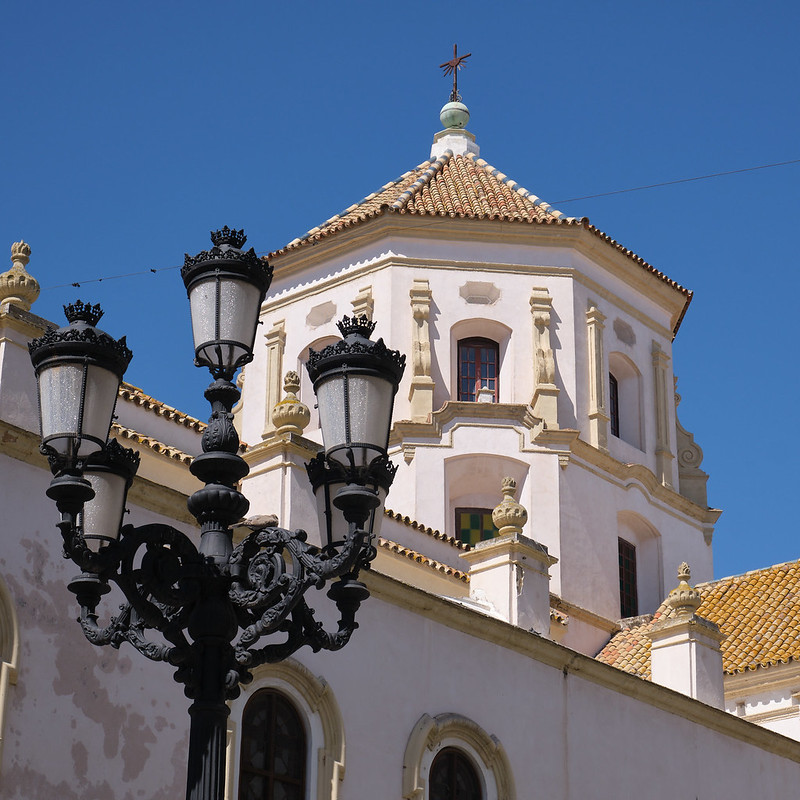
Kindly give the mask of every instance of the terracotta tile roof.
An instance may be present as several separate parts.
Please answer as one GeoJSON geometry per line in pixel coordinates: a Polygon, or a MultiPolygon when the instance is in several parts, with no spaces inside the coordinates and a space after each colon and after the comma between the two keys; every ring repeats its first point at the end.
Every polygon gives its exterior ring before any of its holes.
{"type": "MultiPolygon", "coordinates": [[[[728,675],[800,659],[800,561],[794,561],[696,586],[702,592],[702,603],[697,614],[717,624],[726,638],[722,643],[723,669],[728,675]]],[[[616,634],[598,655],[598,660],[650,680],[650,645],[649,632],[658,618],[675,614],[664,602],[653,616],[640,624],[622,622],[623,630],[616,634]]]]}
{"type": "Polygon", "coordinates": [[[151,411],[156,414],[183,426],[199,432],[205,431],[206,424],[148,395],[139,388],[123,381],[119,390],[119,396],[125,400],[151,411]]]}
{"type": "Polygon", "coordinates": [[[128,440],[133,443],[142,445],[173,460],[178,461],[188,466],[193,460],[192,456],[176,448],[163,443],[153,437],[145,435],[114,422],[111,428],[111,434],[121,439],[128,440]]]}
{"type": "Polygon", "coordinates": [[[463,582],[469,582],[469,577],[468,573],[454,568],[441,562],[435,560],[393,541],[378,536],[378,546],[391,552],[405,557],[411,560],[442,573],[453,577],[463,582]]]}
{"type": "Polygon", "coordinates": [[[458,539],[426,526],[410,518],[390,509],[386,508],[383,513],[390,518],[399,522],[410,528],[420,531],[436,539],[446,542],[456,548],[467,551],[471,549],[471,545],[458,539]]]}
{"type": "Polygon", "coordinates": [[[474,154],[455,155],[449,149],[440,157],[426,161],[353,205],[270,254],[270,258],[292,251],[388,213],[441,217],[498,220],[518,223],[581,226],[684,295],[689,303],[693,293],[669,278],[643,259],[591,224],[587,218],[567,217],[474,154]]]}

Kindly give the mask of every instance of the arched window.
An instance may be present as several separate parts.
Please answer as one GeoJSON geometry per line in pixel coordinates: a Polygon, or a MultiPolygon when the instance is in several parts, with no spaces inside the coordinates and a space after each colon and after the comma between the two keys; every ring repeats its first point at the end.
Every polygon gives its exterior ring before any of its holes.
{"type": "Polygon", "coordinates": [[[632,361],[626,356],[617,352],[609,354],[608,364],[609,370],[609,428],[612,435],[641,450],[644,446],[642,408],[642,388],[641,375],[632,361]]]}
{"type": "Polygon", "coordinates": [[[239,800],[303,800],[305,795],[306,755],[306,734],[299,714],[291,702],[282,693],[269,689],[261,689],[253,696],[245,707],[242,720],[242,738],[240,754],[239,789],[239,800]]]}
{"type": "Polygon", "coordinates": [[[429,782],[429,800],[482,800],[481,783],[474,766],[465,753],[456,747],[446,747],[439,752],[435,758],[431,767],[429,782]]]}
{"type": "Polygon", "coordinates": [[[228,721],[227,786],[225,800],[256,797],[261,795],[248,795],[242,787],[248,783],[251,773],[247,772],[245,764],[252,758],[248,753],[252,714],[259,706],[253,705],[262,693],[276,695],[289,704],[296,718],[300,718],[304,742],[305,765],[303,771],[304,792],[285,794],[287,800],[310,797],[316,800],[337,800],[345,768],[345,742],[343,721],[334,693],[323,679],[316,676],[297,661],[290,658],[280,663],[256,667],[253,671],[253,682],[242,690],[242,694],[231,702],[231,713],[228,721]]]}
{"type": "Polygon", "coordinates": [[[473,338],[458,340],[458,401],[474,402],[478,399],[478,392],[485,387],[493,392],[493,402],[498,402],[499,396],[499,378],[498,374],[499,360],[499,346],[497,342],[484,338],[473,337],[473,338]]]}
{"type": "Polygon", "coordinates": [[[403,762],[402,797],[406,800],[516,800],[517,795],[511,767],[505,751],[497,737],[489,734],[474,722],[458,714],[444,713],[434,717],[424,714],[418,721],[408,740],[403,762]]]}

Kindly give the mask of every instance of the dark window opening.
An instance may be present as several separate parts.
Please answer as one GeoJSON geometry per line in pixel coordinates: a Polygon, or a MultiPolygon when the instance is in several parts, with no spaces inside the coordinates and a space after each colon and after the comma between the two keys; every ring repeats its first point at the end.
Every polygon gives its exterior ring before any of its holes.
{"type": "Polygon", "coordinates": [[[617,378],[611,373],[609,373],[609,407],[610,427],[612,435],[619,438],[620,434],[619,401],[619,390],[617,378]]]}
{"type": "Polygon", "coordinates": [[[455,509],[457,536],[461,541],[472,545],[480,541],[494,538],[499,533],[492,519],[492,509],[484,508],[462,508],[455,509]]]}
{"type": "Polygon", "coordinates": [[[638,599],[636,565],[636,547],[628,542],[618,538],[619,560],[620,606],[620,613],[622,618],[638,616],[638,599]]]}
{"type": "Polygon", "coordinates": [[[265,689],[257,692],[245,707],[242,723],[242,736],[238,800],[301,800],[305,797],[306,735],[299,715],[288,699],[276,691],[265,689]]]}
{"type": "Polygon", "coordinates": [[[429,783],[430,787],[429,794],[430,800],[482,800],[481,784],[477,773],[471,762],[461,750],[449,746],[438,753],[431,766],[429,783]]]}
{"type": "Polygon", "coordinates": [[[497,343],[491,340],[482,338],[471,338],[458,341],[458,400],[473,402],[477,400],[478,391],[485,387],[491,390],[494,396],[494,402],[498,402],[499,394],[498,368],[499,360],[499,348],[497,343]]]}

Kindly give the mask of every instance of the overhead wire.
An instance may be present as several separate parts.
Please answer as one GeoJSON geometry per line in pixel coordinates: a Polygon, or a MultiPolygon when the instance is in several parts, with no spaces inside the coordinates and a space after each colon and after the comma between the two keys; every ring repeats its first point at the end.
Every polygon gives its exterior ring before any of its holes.
{"type": "MultiPolygon", "coordinates": [[[[738,169],[718,172],[621,189],[553,201],[549,206],[563,205],[569,203],[652,189],[732,175],[746,173],[770,168],[781,167],[800,163],[799,158],[738,169]]],[[[96,283],[124,278],[175,270],[180,269],[180,265],[157,268],[151,268],[139,271],[88,279],[43,287],[43,291],[69,287],[80,288],[83,284],[96,283]]],[[[440,224],[438,220],[427,224],[413,226],[415,229],[440,224]]],[[[257,255],[267,254],[263,251],[257,255]]]]}

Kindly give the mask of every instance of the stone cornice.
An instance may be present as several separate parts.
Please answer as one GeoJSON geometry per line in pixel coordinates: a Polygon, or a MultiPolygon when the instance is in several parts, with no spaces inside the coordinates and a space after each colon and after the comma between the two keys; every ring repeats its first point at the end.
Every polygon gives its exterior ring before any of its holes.
{"type": "MultiPolygon", "coordinates": [[[[189,513],[186,506],[188,495],[149,480],[137,474],[129,492],[128,499],[136,505],[196,527],[196,520],[189,513]]],[[[25,430],[4,421],[0,421],[0,452],[25,463],[47,470],[47,460],[39,451],[40,438],[38,434],[25,430]]],[[[147,442],[134,439],[137,443],[147,447],[158,456],[183,463],[180,458],[158,449],[157,446],[166,447],[152,440],[156,447],[151,447],[147,442]]],[[[112,430],[112,433],[123,439],[132,437],[120,436],[122,430],[112,430]]],[[[192,459],[184,454],[185,458],[192,459]]]]}
{"type": "MultiPolygon", "coordinates": [[[[620,248],[616,242],[595,229],[579,224],[564,225],[514,224],[504,221],[384,215],[342,231],[333,236],[295,251],[290,251],[273,257],[280,280],[330,259],[345,261],[347,251],[396,234],[441,240],[442,234],[465,241],[545,246],[562,248],[571,247],[593,261],[602,265],[628,285],[639,284],[649,296],[670,313],[673,339],[689,305],[691,293],[655,271],[650,265],[620,248]]],[[[508,271],[511,265],[499,265],[503,271],[508,271]]],[[[346,280],[354,274],[347,271],[346,280]]],[[[529,272],[532,268],[522,267],[529,272]]]]}
{"type": "MultiPolygon", "coordinates": [[[[450,270],[492,272],[541,277],[559,277],[572,279],[584,286],[591,292],[609,302],[629,317],[636,319],[659,336],[669,341],[674,337],[673,330],[661,325],[613,292],[587,277],[573,266],[529,265],[514,263],[462,261],[443,259],[425,259],[389,253],[348,267],[334,276],[326,277],[325,282],[290,289],[272,300],[268,299],[262,307],[262,317],[278,312],[286,306],[321,293],[329,289],[391,266],[430,271],[450,270]]],[[[639,276],[646,282],[640,285],[640,289],[649,294],[651,287],[646,276],[639,276]]],[[[669,312],[674,320],[679,310],[668,305],[669,312]]]]}
{"type": "Polygon", "coordinates": [[[252,467],[280,455],[286,456],[291,454],[300,458],[312,458],[323,448],[319,443],[292,432],[279,433],[271,432],[269,436],[257,444],[248,446],[246,450],[242,455],[247,464],[252,467]]]}
{"type": "Polygon", "coordinates": [[[594,627],[607,632],[610,636],[616,633],[620,630],[620,626],[616,621],[606,618],[580,606],[578,606],[552,593],[550,595],[550,604],[552,608],[565,614],[572,618],[578,619],[587,623],[594,627]]]}
{"type": "Polygon", "coordinates": [[[30,338],[35,338],[42,335],[48,328],[57,327],[43,318],[12,304],[3,307],[0,311],[0,326],[7,326],[30,338]]]}
{"type": "Polygon", "coordinates": [[[468,423],[474,420],[485,421],[495,427],[499,425],[507,427],[519,426],[531,429],[539,422],[533,415],[530,406],[526,404],[486,403],[455,401],[446,401],[441,408],[433,413],[431,422],[416,422],[409,420],[394,421],[390,435],[390,446],[400,444],[407,438],[441,438],[444,429],[453,421],[468,423]]]}
{"type": "Polygon", "coordinates": [[[686,497],[660,483],[653,472],[645,465],[625,463],[583,441],[576,432],[544,430],[536,435],[534,443],[544,446],[553,446],[560,451],[567,444],[571,454],[576,457],[569,462],[580,466],[593,467],[627,485],[635,481],[643,486],[650,495],[672,508],[706,525],[713,525],[722,513],[720,509],[702,508],[686,497]]]}
{"type": "Polygon", "coordinates": [[[565,678],[573,675],[724,735],[796,762],[800,764],[800,744],[794,740],[753,724],[672,690],[634,676],[503,621],[477,612],[463,605],[429,593],[382,574],[373,569],[362,573],[362,578],[374,597],[454,630],[517,653],[563,672],[565,678]]]}

